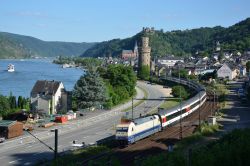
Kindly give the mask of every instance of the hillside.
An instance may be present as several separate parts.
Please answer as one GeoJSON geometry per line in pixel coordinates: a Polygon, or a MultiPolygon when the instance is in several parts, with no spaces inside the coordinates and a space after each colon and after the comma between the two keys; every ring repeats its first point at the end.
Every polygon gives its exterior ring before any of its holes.
{"type": "Polygon", "coordinates": [[[97,43],[84,43],[62,42],[51,42],[43,41],[39,39],[32,37],[14,34],[4,32],[0,32],[0,58],[26,58],[34,56],[45,57],[53,57],[61,55],[66,56],[78,56],[80,55],[89,48],[96,44],[97,43]]]}
{"type": "Polygon", "coordinates": [[[146,35],[150,37],[150,45],[152,49],[152,56],[163,56],[167,54],[183,55],[190,54],[194,54],[197,50],[202,51],[209,53],[213,51],[216,41],[219,41],[221,44],[223,49],[238,49],[239,51],[243,51],[250,48],[250,18],[249,18],[236,24],[232,26],[226,28],[218,26],[212,28],[204,27],[196,29],[186,30],[182,31],[178,30],[169,32],[163,32],[163,30],[157,30],[153,33],[142,34],[141,32],[130,38],[122,39],[116,39],[99,43],[86,51],[81,56],[91,56],[95,57],[100,56],[119,56],[123,49],[133,49],[135,41],[139,41],[141,35],[146,35]]]}

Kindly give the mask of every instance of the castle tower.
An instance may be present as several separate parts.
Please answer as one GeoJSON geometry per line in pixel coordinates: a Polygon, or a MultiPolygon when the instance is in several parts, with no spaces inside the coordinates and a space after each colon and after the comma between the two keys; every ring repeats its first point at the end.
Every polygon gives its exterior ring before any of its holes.
{"type": "Polygon", "coordinates": [[[142,37],[142,39],[141,43],[139,47],[139,67],[141,67],[145,65],[146,67],[146,65],[150,67],[150,59],[151,47],[149,47],[149,37],[142,37]]]}

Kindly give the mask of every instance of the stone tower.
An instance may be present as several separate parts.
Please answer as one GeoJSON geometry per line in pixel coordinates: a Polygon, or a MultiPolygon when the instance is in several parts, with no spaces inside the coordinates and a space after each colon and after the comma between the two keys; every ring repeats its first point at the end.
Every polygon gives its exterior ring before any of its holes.
{"type": "Polygon", "coordinates": [[[146,65],[150,67],[150,59],[151,47],[149,47],[149,37],[142,37],[141,42],[139,48],[139,67],[143,67],[141,66],[146,65]]]}

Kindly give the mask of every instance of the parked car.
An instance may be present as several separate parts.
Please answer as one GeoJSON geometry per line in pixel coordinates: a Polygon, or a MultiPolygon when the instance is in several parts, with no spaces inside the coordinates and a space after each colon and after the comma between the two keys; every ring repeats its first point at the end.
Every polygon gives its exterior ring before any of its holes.
{"type": "Polygon", "coordinates": [[[0,143],[2,143],[6,140],[5,139],[4,137],[0,137],[0,143]]]}

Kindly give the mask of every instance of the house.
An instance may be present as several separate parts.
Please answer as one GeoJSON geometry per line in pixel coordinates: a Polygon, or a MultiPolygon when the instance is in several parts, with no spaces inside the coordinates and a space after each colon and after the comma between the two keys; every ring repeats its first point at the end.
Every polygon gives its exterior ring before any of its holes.
{"type": "Polygon", "coordinates": [[[218,78],[228,78],[229,80],[233,80],[238,75],[238,71],[236,67],[234,65],[227,63],[225,63],[218,69],[217,74],[218,78]]]}
{"type": "Polygon", "coordinates": [[[242,66],[241,65],[239,70],[240,76],[246,76],[247,71],[246,73],[246,67],[242,66]]]}
{"type": "Polygon", "coordinates": [[[157,63],[168,67],[173,67],[177,62],[181,62],[184,63],[184,59],[182,58],[171,56],[165,56],[167,57],[159,58],[157,61],[157,63]]]}
{"type": "Polygon", "coordinates": [[[15,121],[7,120],[0,120],[0,137],[4,137],[4,138],[8,139],[20,136],[23,134],[23,123],[15,121]]]}
{"type": "Polygon", "coordinates": [[[207,68],[207,65],[205,64],[199,64],[195,65],[195,68],[193,72],[194,75],[198,75],[203,73],[207,68]]]}
{"type": "Polygon", "coordinates": [[[33,111],[37,111],[39,113],[47,115],[53,114],[61,112],[65,112],[69,109],[70,105],[70,93],[66,91],[64,87],[62,82],[56,81],[38,80],[35,84],[32,90],[30,95],[31,99],[31,108],[33,111]]]}

